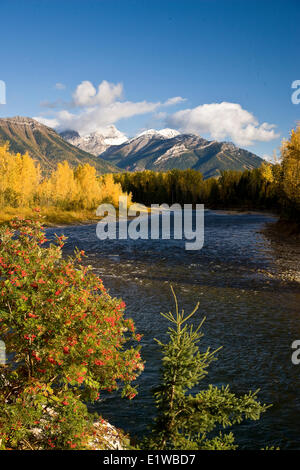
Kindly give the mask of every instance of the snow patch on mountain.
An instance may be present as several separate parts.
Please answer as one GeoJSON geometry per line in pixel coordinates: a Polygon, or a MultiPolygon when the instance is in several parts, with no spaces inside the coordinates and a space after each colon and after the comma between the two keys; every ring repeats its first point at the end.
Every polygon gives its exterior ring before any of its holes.
{"type": "Polygon", "coordinates": [[[180,143],[175,145],[154,161],[154,165],[157,165],[171,158],[177,158],[182,156],[187,152],[190,150],[182,143],[180,143]]]}
{"type": "Polygon", "coordinates": [[[136,136],[136,138],[143,136],[156,137],[154,136],[161,137],[167,139],[175,137],[180,134],[177,130],[168,128],[163,128],[165,129],[158,130],[152,129],[146,130],[136,136]]]}
{"type": "Polygon", "coordinates": [[[116,128],[114,125],[110,125],[95,132],[94,134],[103,136],[105,144],[109,146],[112,145],[120,145],[128,140],[127,136],[116,128]]]}
{"type": "Polygon", "coordinates": [[[139,146],[139,141],[143,142],[153,138],[158,138],[164,140],[173,138],[181,134],[177,130],[168,128],[159,130],[151,129],[147,130],[128,140],[127,136],[116,128],[114,125],[113,125],[102,128],[96,131],[86,135],[79,135],[78,132],[71,130],[67,130],[59,134],[67,141],[73,145],[87,152],[97,156],[105,152],[109,147],[122,145],[126,142],[134,142],[135,145],[139,146]]]}

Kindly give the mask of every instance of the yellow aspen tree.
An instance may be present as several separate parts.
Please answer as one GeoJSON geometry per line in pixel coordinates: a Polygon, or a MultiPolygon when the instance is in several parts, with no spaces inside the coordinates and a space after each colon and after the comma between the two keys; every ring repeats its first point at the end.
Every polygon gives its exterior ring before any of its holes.
{"type": "Polygon", "coordinates": [[[26,152],[25,155],[9,153],[9,145],[6,144],[0,148],[0,187],[1,201],[2,205],[26,206],[30,205],[33,200],[36,191],[40,180],[40,168],[30,156],[26,152]]]}
{"type": "Polygon", "coordinates": [[[290,140],[283,142],[281,150],[282,160],[283,179],[282,183],[284,192],[290,201],[297,206],[300,205],[300,124],[296,130],[292,130],[290,140]]]}
{"type": "Polygon", "coordinates": [[[66,160],[62,163],[58,163],[57,168],[52,174],[49,180],[49,182],[51,189],[51,197],[55,204],[61,205],[65,208],[70,207],[74,202],[76,198],[77,192],[76,184],[74,176],[74,172],[66,160]]]}
{"type": "Polygon", "coordinates": [[[96,169],[92,166],[88,164],[83,165],[79,165],[75,170],[74,175],[78,193],[77,194],[78,205],[83,208],[90,209],[96,208],[100,204],[101,200],[101,191],[100,184],[97,178],[96,169]]]}
{"type": "Polygon", "coordinates": [[[40,166],[35,164],[35,162],[27,153],[20,157],[20,169],[19,176],[20,180],[19,182],[21,191],[20,202],[23,205],[29,205],[33,203],[34,196],[38,187],[40,180],[41,176],[40,171],[40,166]]]}
{"type": "Polygon", "coordinates": [[[120,183],[115,183],[114,178],[112,174],[107,174],[102,176],[100,180],[101,188],[101,198],[102,202],[108,202],[112,204],[117,207],[119,203],[119,196],[127,196],[127,203],[130,204],[131,202],[131,194],[124,193],[120,183]]]}
{"type": "Polygon", "coordinates": [[[261,174],[264,180],[271,183],[274,181],[274,175],[272,169],[272,165],[264,162],[261,166],[260,169],[261,174]]]}

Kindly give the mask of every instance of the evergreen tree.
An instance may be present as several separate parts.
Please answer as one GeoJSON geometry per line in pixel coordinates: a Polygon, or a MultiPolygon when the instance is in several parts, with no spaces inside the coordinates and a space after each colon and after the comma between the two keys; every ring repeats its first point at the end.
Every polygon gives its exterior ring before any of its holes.
{"type": "Polygon", "coordinates": [[[257,391],[248,393],[240,397],[231,392],[228,385],[220,388],[211,385],[195,395],[187,392],[192,389],[206,376],[209,365],[216,359],[215,355],[218,350],[214,351],[208,349],[203,353],[199,351],[198,343],[202,336],[201,329],[204,320],[195,328],[187,323],[198,309],[199,303],[190,314],[185,316],[184,310],[180,314],[176,296],[172,287],[171,288],[175,300],[176,312],[174,316],[171,312],[162,315],[174,325],[168,329],[169,342],[165,343],[156,340],[160,346],[163,354],[162,365],[162,381],[160,386],[156,389],[154,394],[157,408],[157,414],[152,432],[144,441],[143,446],[148,449],[169,450],[231,450],[237,449],[232,432],[225,433],[217,432],[220,428],[228,428],[247,419],[258,420],[268,407],[257,400],[257,391]]]}

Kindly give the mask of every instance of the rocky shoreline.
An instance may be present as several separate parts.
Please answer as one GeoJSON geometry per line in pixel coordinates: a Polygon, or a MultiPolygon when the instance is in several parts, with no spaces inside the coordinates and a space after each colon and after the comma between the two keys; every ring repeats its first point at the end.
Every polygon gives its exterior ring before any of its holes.
{"type": "Polygon", "coordinates": [[[276,265],[278,265],[278,271],[264,273],[271,278],[276,278],[280,277],[281,280],[285,282],[300,283],[300,229],[299,225],[279,220],[274,223],[268,223],[261,232],[264,234],[271,244],[276,254],[276,265]]]}

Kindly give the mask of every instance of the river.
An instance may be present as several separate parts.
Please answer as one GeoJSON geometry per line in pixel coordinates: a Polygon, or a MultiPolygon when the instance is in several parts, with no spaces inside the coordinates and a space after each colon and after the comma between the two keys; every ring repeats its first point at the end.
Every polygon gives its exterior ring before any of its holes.
{"type": "Polygon", "coordinates": [[[265,224],[275,219],[271,215],[257,214],[246,214],[205,211],[205,240],[203,249],[199,251],[184,251],[184,240],[120,240],[98,241],[94,225],[72,226],[46,230],[49,236],[63,233],[69,237],[64,250],[69,254],[75,246],[86,251],[86,263],[91,264],[103,280],[111,295],[121,297],[127,304],[126,314],[134,319],[138,332],[144,335],[142,341],[142,355],[146,363],[145,371],[139,379],[139,394],[133,401],[121,400],[116,393],[106,397],[94,408],[112,423],[126,430],[132,435],[140,435],[146,431],[155,413],[150,389],[157,384],[160,361],[160,352],[153,338],[164,339],[168,322],[159,314],[173,309],[173,302],[169,286],[170,281],[176,292],[180,305],[187,313],[200,300],[200,307],[194,319],[194,324],[206,317],[203,329],[205,335],[201,342],[201,349],[223,347],[218,354],[218,360],[211,365],[208,376],[199,386],[228,384],[236,394],[260,388],[260,401],[274,404],[257,422],[249,421],[233,428],[237,442],[241,448],[258,449],[267,445],[278,445],[282,449],[300,449],[300,438],[298,418],[300,414],[300,367],[291,363],[291,344],[296,339],[300,339],[300,283],[300,251],[298,246],[270,240],[260,232],[265,224]]]}

